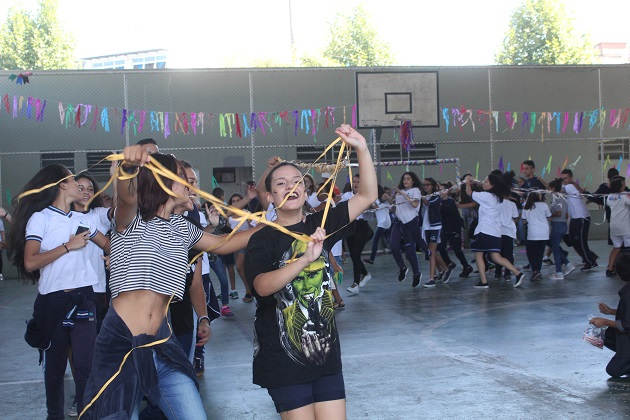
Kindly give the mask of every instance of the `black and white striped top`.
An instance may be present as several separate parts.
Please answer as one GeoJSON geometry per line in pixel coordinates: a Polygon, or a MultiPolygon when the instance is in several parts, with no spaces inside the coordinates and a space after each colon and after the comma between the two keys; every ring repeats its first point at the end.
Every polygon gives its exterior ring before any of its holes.
{"type": "Polygon", "coordinates": [[[126,229],[117,233],[114,227],[111,239],[111,255],[110,266],[111,270],[110,285],[112,299],[122,292],[138,290],[149,290],[170,296],[174,294],[174,301],[182,299],[185,287],[185,280],[188,263],[188,252],[201,238],[203,234],[202,230],[191,224],[180,215],[172,215],[169,221],[158,217],[145,222],[138,214],[126,229]]]}

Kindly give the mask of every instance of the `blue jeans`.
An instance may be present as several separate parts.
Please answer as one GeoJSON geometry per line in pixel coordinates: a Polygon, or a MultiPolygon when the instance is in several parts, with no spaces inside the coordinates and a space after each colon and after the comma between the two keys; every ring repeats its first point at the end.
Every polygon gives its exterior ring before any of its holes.
{"type": "Polygon", "coordinates": [[[215,261],[210,261],[210,266],[216,275],[220,283],[221,291],[221,299],[223,307],[229,303],[229,292],[228,279],[227,279],[225,267],[222,260],[218,257],[216,257],[215,261]]]}
{"type": "Polygon", "coordinates": [[[381,227],[377,227],[375,231],[374,235],[372,239],[372,248],[370,258],[371,262],[375,260],[378,249],[380,239],[385,235],[386,236],[389,230],[381,227]]]}
{"type": "Polygon", "coordinates": [[[551,221],[550,238],[550,245],[552,249],[557,273],[561,273],[563,264],[568,264],[569,262],[563,251],[561,247],[561,243],[563,238],[567,231],[567,226],[566,222],[557,222],[551,221]]]}

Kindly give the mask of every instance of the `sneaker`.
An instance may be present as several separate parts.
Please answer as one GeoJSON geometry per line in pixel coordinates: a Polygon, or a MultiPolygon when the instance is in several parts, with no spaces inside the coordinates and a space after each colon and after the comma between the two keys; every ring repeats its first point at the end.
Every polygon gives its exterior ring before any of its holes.
{"type": "Polygon", "coordinates": [[[494,263],[489,263],[487,264],[486,265],[486,272],[493,270],[497,267],[496,266],[494,263]]]}
{"type": "Polygon", "coordinates": [[[590,264],[586,263],[580,270],[583,272],[587,272],[591,270],[591,269],[596,267],[590,264]]]}
{"type": "Polygon", "coordinates": [[[248,303],[253,301],[254,299],[252,295],[250,294],[246,294],[242,299],[242,301],[248,303]]]}
{"type": "Polygon", "coordinates": [[[446,271],[446,270],[444,271],[439,271],[436,277],[436,280],[442,280],[443,277],[446,271]]]}
{"type": "Polygon", "coordinates": [[[421,285],[425,288],[432,288],[436,286],[436,284],[434,280],[431,280],[421,285]]]}
{"type": "MultiPolygon", "coordinates": [[[[606,273],[606,277],[614,277],[616,276],[616,272],[613,270],[608,270],[607,268],[606,273]]],[[[1,281],[1,277],[0,279],[1,281]]]]}
{"type": "Polygon", "coordinates": [[[553,274],[548,278],[551,280],[564,280],[564,276],[562,272],[557,272],[553,274]]]}
{"type": "Polygon", "coordinates": [[[453,268],[449,266],[445,272],[442,278],[442,280],[444,284],[448,283],[448,282],[453,271],[453,268]]]}
{"type": "Polygon", "coordinates": [[[406,277],[407,271],[408,273],[408,269],[405,265],[405,267],[400,269],[399,272],[398,279],[399,281],[403,281],[406,277]]]}
{"type": "Polygon", "coordinates": [[[536,282],[541,280],[542,278],[542,274],[538,271],[537,271],[533,273],[530,279],[531,282],[536,282]]]}
{"type": "Polygon", "coordinates": [[[565,277],[572,273],[576,268],[573,264],[569,263],[565,266],[566,272],[565,270],[564,275],[565,277]]]}
{"type": "Polygon", "coordinates": [[[239,298],[238,293],[237,291],[232,291],[234,292],[230,292],[229,295],[230,299],[237,299],[239,298]]]}
{"type": "Polygon", "coordinates": [[[193,364],[194,369],[195,373],[198,378],[204,375],[205,371],[204,364],[204,358],[202,357],[194,357],[193,364]]]}
{"type": "Polygon", "coordinates": [[[430,261],[431,252],[428,248],[425,252],[425,259],[426,261],[430,261]]]}
{"type": "Polygon", "coordinates": [[[226,305],[222,306],[222,307],[220,312],[221,316],[229,318],[234,317],[234,314],[229,307],[229,306],[226,305]]]}
{"type": "Polygon", "coordinates": [[[76,400],[76,396],[73,395],[69,397],[72,399],[73,402],[67,410],[67,416],[70,417],[78,417],[77,404],[76,400]]]}
{"type": "Polygon", "coordinates": [[[480,281],[472,287],[479,289],[488,289],[489,287],[488,282],[484,283],[480,281]]]}
{"type": "Polygon", "coordinates": [[[354,283],[353,282],[352,286],[347,288],[346,290],[352,294],[357,295],[360,293],[360,288],[358,284],[354,283]]]}
{"type": "Polygon", "coordinates": [[[412,287],[416,287],[420,284],[422,277],[422,273],[417,273],[419,274],[414,274],[413,277],[412,287]]]}
{"type": "Polygon", "coordinates": [[[363,287],[367,285],[367,283],[371,280],[372,276],[368,273],[367,274],[362,276],[360,281],[359,283],[359,287],[363,287]]]}
{"type": "Polygon", "coordinates": [[[545,258],[542,260],[543,264],[548,265],[552,265],[555,263],[549,258],[545,258]]]}
{"type": "Polygon", "coordinates": [[[467,265],[469,266],[464,267],[463,271],[459,274],[459,277],[463,278],[467,278],[473,271],[473,267],[471,265],[467,265]]]}
{"type": "Polygon", "coordinates": [[[521,286],[524,280],[525,276],[525,275],[522,271],[520,274],[516,276],[514,287],[517,288],[521,286]]]}
{"type": "Polygon", "coordinates": [[[530,271],[531,271],[531,266],[532,265],[528,264],[524,266],[523,269],[523,270],[530,271]]]}
{"type": "Polygon", "coordinates": [[[511,274],[507,273],[509,274],[505,274],[504,279],[506,282],[510,282],[511,280],[511,274]]]}
{"type": "Polygon", "coordinates": [[[369,258],[365,258],[361,260],[364,262],[372,265],[374,262],[375,261],[369,258]]]}

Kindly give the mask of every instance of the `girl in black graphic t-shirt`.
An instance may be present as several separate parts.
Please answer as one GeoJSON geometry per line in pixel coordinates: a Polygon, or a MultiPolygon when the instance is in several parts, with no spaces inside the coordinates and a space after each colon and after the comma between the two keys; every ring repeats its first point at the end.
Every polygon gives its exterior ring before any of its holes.
{"type": "Polygon", "coordinates": [[[258,303],[255,322],[254,383],[267,388],[282,419],[310,418],[335,419],[345,418],[345,392],[341,370],[340,346],[334,317],[333,300],[330,288],[333,272],[328,260],[329,250],[335,242],[352,233],[346,226],[373,203],[377,195],[377,182],[373,164],[364,138],[350,126],[344,124],[335,131],[346,144],[356,149],[362,181],[358,192],[347,202],[330,209],[322,230],[323,211],[303,217],[302,207],[307,197],[300,170],[290,163],[282,163],[272,168],[265,179],[266,199],[276,207],[277,223],[292,231],[309,235],[312,241],[304,243],[270,227],[265,227],[253,235],[247,248],[245,268],[247,280],[258,303]]]}

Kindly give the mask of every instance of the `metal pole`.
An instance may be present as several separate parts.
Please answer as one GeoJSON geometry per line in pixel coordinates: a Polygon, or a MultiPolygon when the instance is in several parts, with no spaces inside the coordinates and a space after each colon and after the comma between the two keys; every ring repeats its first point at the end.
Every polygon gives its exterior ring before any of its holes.
{"type": "MultiPolygon", "coordinates": [[[[494,144],[492,124],[492,116],[490,116],[490,124],[488,125],[489,129],[490,143],[490,169],[494,168],[494,144]]],[[[488,88],[489,108],[491,112],[493,108],[492,103],[492,91],[491,72],[488,68],[488,88]]]]}
{"type": "MultiPolygon", "coordinates": [[[[124,97],[124,106],[128,113],[129,110],[128,103],[128,89],[127,84],[126,75],[127,74],[123,73],[123,77],[124,97]]],[[[129,124],[125,124],[125,134],[126,146],[130,146],[129,135],[129,124]]]]}
{"type": "MultiPolygon", "coordinates": [[[[603,128],[603,124],[600,124],[600,165],[600,179],[604,181],[604,163],[605,165],[604,156],[604,151],[603,128]]],[[[602,95],[601,72],[601,68],[598,68],[598,94],[599,108],[599,112],[602,112],[602,95]]]]}
{"type": "MultiPolygon", "coordinates": [[[[255,167],[256,169],[255,160],[255,151],[254,142],[255,138],[253,130],[250,133],[251,155],[252,167],[252,179],[254,180],[256,179],[255,174],[255,167]]],[[[250,108],[250,116],[254,113],[253,93],[253,85],[252,74],[250,71],[248,78],[249,78],[250,108]]],[[[251,120],[250,123],[251,125],[251,120]]]]}

